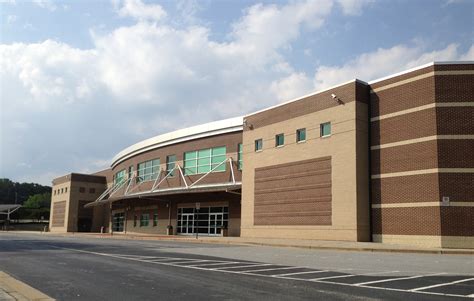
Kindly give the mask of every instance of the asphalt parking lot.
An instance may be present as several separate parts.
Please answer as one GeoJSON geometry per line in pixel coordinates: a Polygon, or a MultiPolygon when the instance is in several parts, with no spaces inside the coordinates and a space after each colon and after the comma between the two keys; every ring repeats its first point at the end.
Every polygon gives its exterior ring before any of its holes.
{"type": "Polygon", "coordinates": [[[400,300],[404,299],[429,300],[466,300],[474,298],[474,260],[471,255],[385,254],[306,250],[251,246],[208,245],[179,242],[153,241],[131,241],[6,234],[0,234],[0,269],[59,300],[157,300],[182,300],[186,299],[201,300],[217,299],[232,300],[312,300],[316,299],[335,300],[400,300]]]}

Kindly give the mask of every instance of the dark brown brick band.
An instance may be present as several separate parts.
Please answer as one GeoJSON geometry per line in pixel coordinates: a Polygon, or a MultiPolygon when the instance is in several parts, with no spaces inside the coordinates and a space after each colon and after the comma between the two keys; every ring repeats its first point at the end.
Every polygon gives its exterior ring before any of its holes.
{"type": "Polygon", "coordinates": [[[460,207],[450,206],[448,207],[428,207],[406,208],[392,208],[372,209],[373,223],[374,234],[399,235],[406,235],[459,236],[474,236],[474,207],[460,207]]]}
{"type": "Polygon", "coordinates": [[[372,179],[372,203],[375,204],[410,203],[419,202],[427,202],[440,201],[439,194],[438,173],[434,173],[430,174],[426,174],[376,179],[372,179]]]}
{"type": "Polygon", "coordinates": [[[389,118],[371,122],[371,142],[372,146],[419,138],[436,135],[437,133],[436,120],[437,112],[435,108],[432,108],[389,118]]]}
{"type": "Polygon", "coordinates": [[[474,237],[474,207],[451,207],[441,207],[441,234],[444,236],[467,236],[474,237]]]}
{"type": "Polygon", "coordinates": [[[332,213],[331,202],[331,157],[325,157],[316,159],[295,162],[256,169],[255,176],[254,225],[331,225],[331,217],[332,213]]]}
{"type": "Polygon", "coordinates": [[[438,207],[418,207],[416,208],[382,208],[372,209],[373,230],[373,234],[402,235],[432,235],[437,236],[441,235],[440,211],[438,207]]]}
{"type": "MultiPolygon", "coordinates": [[[[436,93],[436,102],[473,102],[474,92],[474,75],[470,75],[436,75],[435,78],[436,85],[435,89],[436,93]]],[[[474,64],[472,64],[470,70],[474,70],[474,64]]]]}
{"type": "Polygon", "coordinates": [[[440,173],[439,176],[439,195],[440,199],[444,196],[450,197],[450,202],[474,202],[474,173],[440,173]]]}
{"type": "Polygon", "coordinates": [[[374,93],[371,93],[371,117],[379,116],[425,105],[435,102],[435,85],[434,76],[433,76],[418,80],[401,85],[374,93]]]}
{"type": "Polygon", "coordinates": [[[437,140],[432,140],[430,141],[422,142],[410,144],[375,150],[371,150],[372,160],[372,174],[391,173],[398,172],[411,171],[436,168],[438,167],[437,146],[437,140]]]}
{"type": "Polygon", "coordinates": [[[437,107],[436,111],[437,131],[439,135],[474,135],[474,107],[437,107]]]}
{"type": "Polygon", "coordinates": [[[53,203],[53,213],[52,226],[55,227],[63,227],[65,222],[65,217],[66,201],[59,201],[61,202],[57,202],[53,203]]]}
{"type": "Polygon", "coordinates": [[[455,140],[438,140],[438,164],[440,168],[474,168],[474,139],[457,139],[455,140]]]}

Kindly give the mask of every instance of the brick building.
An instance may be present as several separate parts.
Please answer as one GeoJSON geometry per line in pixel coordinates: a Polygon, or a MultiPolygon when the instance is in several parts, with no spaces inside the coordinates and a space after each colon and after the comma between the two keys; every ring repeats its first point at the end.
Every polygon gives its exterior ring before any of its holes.
{"type": "Polygon", "coordinates": [[[153,137],[126,148],[113,158],[110,169],[91,175],[70,174],[53,180],[51,231],[97,231],[132,232],[181,235],[221,235],[404,243],[428,246],[474,248],[474,62],[436,62],[368,83],[355,80],[241,117],[209,123],[153,137]]]}

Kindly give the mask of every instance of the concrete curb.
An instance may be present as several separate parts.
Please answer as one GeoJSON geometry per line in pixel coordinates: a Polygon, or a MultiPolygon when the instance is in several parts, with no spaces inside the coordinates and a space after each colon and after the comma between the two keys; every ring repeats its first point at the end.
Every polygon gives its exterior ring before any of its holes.
{"type": "MultiPolygon", "coordinates": [[[[213,239],[201,238],[197,239],[185,237],[173,237],[161,235],[147,235],[125,234],[104,234],[64,233],[55,233],[47,232],[41,234],[46,235],[64,237],[76,237],[74,236],[103,239],[142,240],[154,241],[154,240],[187,242],[192,243],[202,243],[221,244],[240,245],[267,246],[276,247],[287,247],[308,249],[321,250],[347,251],[368,252],[401,253],[433,254],[452,255],[474,255],[474,249],[465,249],[413,248],[402,246],[396,246],[380,243],[376,243],[378,247],[364,246],[325,245],[309,244],[305,241],[301,244],[290,243],[283,243],[267,241],[259,241],[259,242],[242,239],[231,240],[227,239],[213,239]]],[[[27,233],[25,232],[16,232],[12,231],[9,233],[27,233]]],[[[26,232],[32,234],[40,234],[37,232],[26,232]]],[[[336,244],[338,242],[330,242],[336,244]]]]}
{"type": "Polygon", "coordinates": [[[2,290],[9,296],[14,300],[29,301],[53,301],[56,300],[48,296],[34,288],[16,279],[4,272],[0,271],[0,290],[2,290]]]}

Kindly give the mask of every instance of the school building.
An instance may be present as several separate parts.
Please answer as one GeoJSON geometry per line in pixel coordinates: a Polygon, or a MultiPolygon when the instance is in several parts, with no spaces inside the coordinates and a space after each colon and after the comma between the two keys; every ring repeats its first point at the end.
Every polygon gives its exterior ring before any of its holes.
{"type": "Polygon", "coordinates": [[[321,240],[367,241],[453,248],[474,248],[474,62],[435,62],[367,83],[357,79],[240,117],[212,122],[167,133],[139,142],[121,151],[113,158],[109,169],[88,175],[73,173],[53,179],[50,232],[99,232],[144,233],[170,235],[194,235],[290,238],[321,240]]]}

